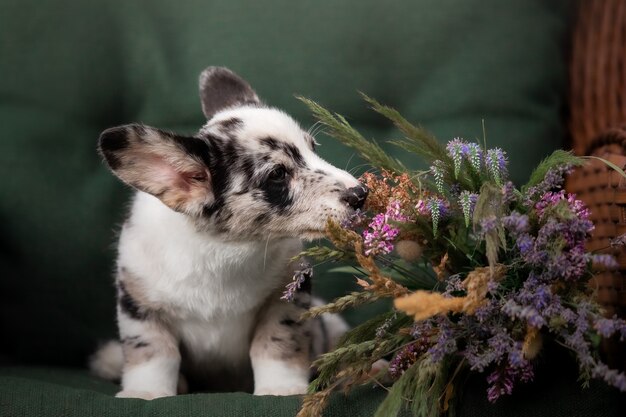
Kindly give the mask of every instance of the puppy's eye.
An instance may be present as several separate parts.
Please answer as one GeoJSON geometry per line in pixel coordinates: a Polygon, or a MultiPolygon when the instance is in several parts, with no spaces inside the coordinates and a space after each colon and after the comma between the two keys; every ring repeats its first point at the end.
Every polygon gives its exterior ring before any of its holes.
{"type": "Polygon", "coordinates": [[[284,180],[286,178],[287,172],[285,167],[281,165],[280,165],[276,167],[269,173],[268,177],[268,181],[275,182],[280,182],[284,180]]]}

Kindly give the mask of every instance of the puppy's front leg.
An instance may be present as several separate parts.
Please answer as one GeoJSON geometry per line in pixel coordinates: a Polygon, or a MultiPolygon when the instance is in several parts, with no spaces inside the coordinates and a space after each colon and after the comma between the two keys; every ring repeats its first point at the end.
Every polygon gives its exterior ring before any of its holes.
{"type": "Polygon", "coordinates": [[[118,321],[124,357],[124,362],[122,380],[122,390],[115,396],[126,398],[141,398],[149,400],[155,398],[176,395],[181,357],[179,351],[177,339],[162,320],[157,315],[142,309],[125,289],[121,287],[121,294],[118,304],[118,321]]]}
{"type": "MultiPolygon", "coordinates": [[[[254,376],[254,395],[293,395],[305,393],[309,382],[310,368],[311,325],[309,321],[300,322],[299,318],[303,311],[303,307],[282,301],[272,301],[264,310],[256,327],[250,350],[250,354],[254,376]]],[[[309,294],[301,294],[307,297],[309,294]]]]}

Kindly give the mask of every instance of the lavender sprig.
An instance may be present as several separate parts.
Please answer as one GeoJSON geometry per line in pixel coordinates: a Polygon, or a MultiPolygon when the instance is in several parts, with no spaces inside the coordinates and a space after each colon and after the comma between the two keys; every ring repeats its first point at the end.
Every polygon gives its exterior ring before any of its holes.
{"type": "Polygon", "coordinates": [[[462,162],[464,157],[468,154],[469,150],[467,143],[459,138],[455,138],[446,145],[446,149],[454,164],[454,176],[456,180],[460,172],[462,162]]]}
{"type": "Polygon", "coordinates": [[[439,160],[435,160],[430,168],[430,170],[433,176],[435,181],[435,185],[439,193],[444,194],[444,173],[443,162],[439,160]]]}
{"type": "Polygon", "coordinates": [[[466,156],[470,164],[475,171],[479,172],[482,165],[483,152],[481,148],[478,144],[474,143],[468,143],[467,146],[467,151],[466,156]]]}
{"type": "Polygon", "coordinates": [[[459,203],[461,206],[463,213],[466,227],[469,227],[475,206],[478,199],[478,194],[467,191],[462,191],[459,197],[459,203]]]}
{"type": "Polygon", "coordinates": [[[486,166],[488,171],[491,175],[497,185],[502,186],[503,179],[507,176],[507,162],[506,153],[502,149],[498,148],[489,149],[486,156],[485,161],[486,166]]]}
{"type": "Polygon", "coordinates": [[[291,281],[286,287],[284,292],[280,299],[290,302],[293,302],[296,294],[306,280],[310,280],[313,275],[313,270],[311,264],[307,262],[302,262],[299,269],[295,271],[291,281]]]}

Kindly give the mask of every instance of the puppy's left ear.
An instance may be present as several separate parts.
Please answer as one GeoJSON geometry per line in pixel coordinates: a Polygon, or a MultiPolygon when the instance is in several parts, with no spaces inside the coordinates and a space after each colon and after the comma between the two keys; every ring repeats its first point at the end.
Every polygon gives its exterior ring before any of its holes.
{"type": "Polygon", "coordinates": [[[132,124],[109,129],[102,133],[99,140],[99,151],[114,174],[127,184],[139,190],[153,195],[175,211],[193,215],[199,214],[205,206],[210,205],[214,200],[211,177],[209,172],[210,158],[209,144],[198,138],[184,137],[143,125],[132,124]]]}
{"type": "Polygon", "coordinates": [[[226,108],[239,106],[249,104],[259,104],[260,101],[256,93],[246,81],[233,72],[226,68],[222,67],[208,67],[200,74],[199,81],[199,86],[201,102],[203,111],[207,119],[211,119],[215,113],[226,108]]]}

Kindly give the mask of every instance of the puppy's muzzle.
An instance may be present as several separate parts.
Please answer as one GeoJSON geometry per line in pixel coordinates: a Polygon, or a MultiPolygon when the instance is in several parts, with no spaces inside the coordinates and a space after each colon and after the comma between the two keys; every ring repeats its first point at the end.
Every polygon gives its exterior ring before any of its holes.
{"type": "Polygon", "coordinates": [[[354,209],[361,209],[365,202],[369,192],[368,188],[363,185],[358,185],[358,186],[350,188],[344,191],[341,198],[347,205],[354,209]]]}

